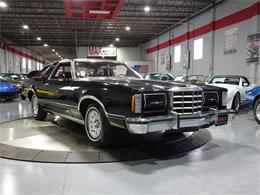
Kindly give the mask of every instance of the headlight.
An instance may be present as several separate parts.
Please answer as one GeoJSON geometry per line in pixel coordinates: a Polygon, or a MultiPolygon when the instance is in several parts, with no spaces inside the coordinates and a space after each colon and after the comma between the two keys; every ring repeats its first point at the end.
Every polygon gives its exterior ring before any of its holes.
{"type": "Polygon", "coordinates": [[[142,95],[140,94],[135,94],[137,95],[133,95],[131,101],[131,109],[133,113],[140,114],[142,109],[142,95]]]}
{"type": "Polygon", "coordinates": [[[227,106],[227,93],[228,92],[224,91],[222,93],[222,106],[227,106]]]}

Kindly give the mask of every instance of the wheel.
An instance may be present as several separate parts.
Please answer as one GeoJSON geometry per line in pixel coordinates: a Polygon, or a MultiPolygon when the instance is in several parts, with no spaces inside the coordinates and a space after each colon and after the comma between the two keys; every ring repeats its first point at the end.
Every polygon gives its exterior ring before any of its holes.
{"type": "Polygon", "coordinates": [[[240,100],[240,96],[238,93],[234,96],[232,104],[232,109],[234,109],[237,113],[239,111],[241,102],[240,100]]]}
{"type": "Polygon", "coordinates": [[[32,113],[33,117],[37,120],[44,121],[46,119],[47,113],[45,110],[43,110],[42,106],[38,103],[38,99],[36,95],[33,95],[33,96],[31,100],[32,108],[32,113]]]}
{"type": "Polygon", "coordinates": [[[93,145],[100,146],[107,146],[111,144],[112,144],[114,136],[111,127],[103,110],[98,104],[94,103],[88,107],[88,108],[85,115],[85,129],[88,137],[90,141],[93,145]]]}
{"type": "Polygon", "coordinates": [[[259,99],[255,102],[254,107],[254,116],[257,123],[260,124],[260,99],[259,99]]]}

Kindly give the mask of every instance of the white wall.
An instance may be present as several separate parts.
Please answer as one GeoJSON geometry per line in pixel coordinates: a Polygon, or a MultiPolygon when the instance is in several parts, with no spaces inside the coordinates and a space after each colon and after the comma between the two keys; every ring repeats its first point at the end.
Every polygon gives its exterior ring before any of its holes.
{"type": "Polygon", "coordinates": [[[37,60],[44,62],[45,60],[43,57],[38,55],[34,53],[33,52],[21,47],[7,47],[10,49],[3,49],[6,47],[2,47],[1,49],[0,47],[0,73],[28,73],[31,71],[36,70],[36,64],[37,64],[36,60],[30,59],[26,57],[23,57],[23,55],[27,54],[27,55],[32,57],[37,58],[37,60]],[[25,58],[26,65],[26,69],[22,69],[22,59],[25,58]],[[28,64],[30,60],[31,62],[31,69],[29,69],[28,64]],[[17,54],[18,53],[14,51],[11,49],[16,49],[14,50],[19,51],[20,54],[17,54]],[[21,54],[22,52],[22,55],[19,55],[21,54]]]}
{"type": "MultiPolygon", "coordinates": [[[[246,58],[247,36],[259,32],[260,20],[259,15],[247,19],[235,24],[219,29],[215,31],[211,31],[198,37],[171,46],[148,54],[146,55],[146,59],[153,61],[155,65],[154,69],[160,72],[166,72],[166,68],[160,61],[162,52],[168,52],[173,56],[174,47],[177,45],[182,45],[182,59],[181,63],[172,63],[173,70],[170,72],[175,75],[186,74],[202,74],[208,76],[219,74],[239,74],[247,76],[252,81],[254,81],[260,84],[260,69],[256,64],[246,65],[246,58]],[[224,50],[225,32],[236,27],[239,29],[238,44],[239,44],[237,53],[229,54],[224,54],[224,50]],[[194,49],[193,48],[194,40],[201,37],[204,39],[203,60],[193,60],[194,49]],[[183,67],[184,55],[187,52],[188,42],[191,53],[191,60],[190,67],[188,71],[183,67]]],[[[192,32],[194,30],[218,20],[231,15],[244,9],[254,5],[258,0],[228,0],[215,7],[193,18],[189,22],[186,22],[176,27],[170,31],[148,42],[146,45],[148,49],[164,42],[170,40],[169,35],[173,39],[188,32],[192,32]]]]}

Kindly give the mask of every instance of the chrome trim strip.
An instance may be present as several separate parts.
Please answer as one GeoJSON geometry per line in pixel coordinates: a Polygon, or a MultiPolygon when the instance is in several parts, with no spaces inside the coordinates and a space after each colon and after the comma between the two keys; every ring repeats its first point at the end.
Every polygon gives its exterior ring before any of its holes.
{"type": "Polygon", "coordinates": [[[90,99],[96,101],[102,108],[106,115],[107,115],[107,113],[104,105],[99,99],[94,96],[90,95],[85,95],[87,96],[82,96],[84,97],[80,98],[78,105],[78,107],[77,107],[80,112],[80,106],[83,100],[88,99],[90,99]]]}
{"type": "Polygon", "coordinates": [[[52,111],[48,109],[43,108],[45,109],[44,110],[50,113],[60,116],[69,120],[73,121],[82,125],[84,125],[84,121],[79,119],[77,119],[73,117],[62,114],[54,111],[52,111]]]}
{"type": "Polygon", "coordinates": [[[43,103],[55,105],[67,107],[77,109],[77,106],[67,105],[69,104],[64,104],[56,102],[54,102],[42,99],[38,99],[38,101],[43,103]]]}

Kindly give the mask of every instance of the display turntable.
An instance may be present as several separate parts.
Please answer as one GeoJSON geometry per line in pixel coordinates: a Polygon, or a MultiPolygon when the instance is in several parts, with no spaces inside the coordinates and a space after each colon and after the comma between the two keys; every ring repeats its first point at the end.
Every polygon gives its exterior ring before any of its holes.
{"type": "Polygon", "coordinates": [[[10,159],[34,162],[57,163],[93,163],[114,162],[131,161],[153,159],[169,159],[181,154],[186,154],[191,151],[198,148],[208,142],[211,138],[210,132],[205,129],[194,133],[176,134],[162,135],[164,134],[159,133],[147,135],[130,135],[122,131],[117,131],[116,140],[115,145],[108,147],[95,147],[89,144],[86,135],[85,137],[84,127],[71,121],[61,118],[57,116],[49,115],[46,121],[43,122],[37,121],[30,117],[13,120],[0,123],[0,157],[10,159]]]}

